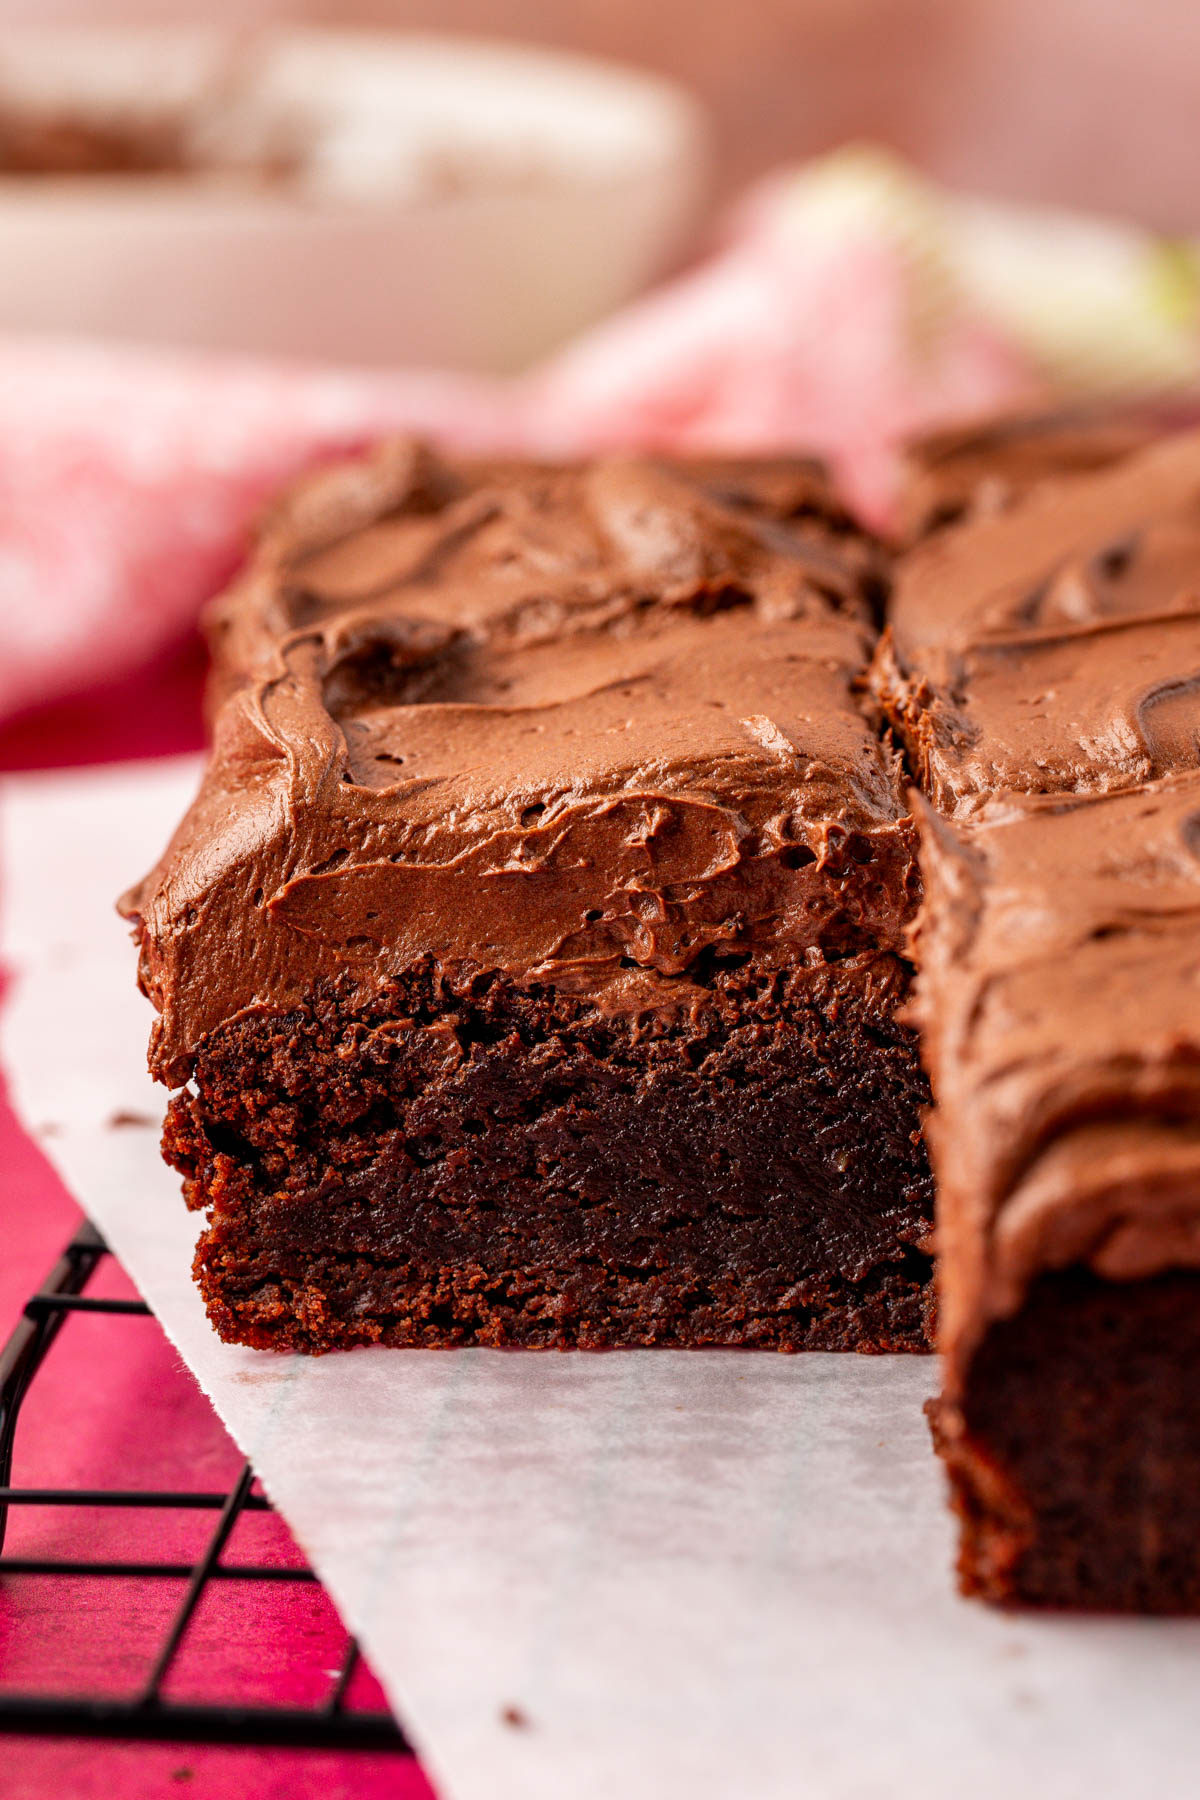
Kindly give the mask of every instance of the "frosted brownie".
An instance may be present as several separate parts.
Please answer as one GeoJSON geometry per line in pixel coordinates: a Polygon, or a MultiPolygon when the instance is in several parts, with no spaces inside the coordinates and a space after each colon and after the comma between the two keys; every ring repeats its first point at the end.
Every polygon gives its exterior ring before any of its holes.
{"type": "Polygon", "coordinates": [[[943,1388],[934,1419],[962,1526],[959,1568],[964,1590],[998,1601],[1133,1611],[1200,1611],[1200,890],[1200,773],[1189,772],[1119,794],[1073,799],[1023,796],[993,803],[965,830],[931,821],[923,852],[928,895],[920,929],[920,1016],[937,1104],[927,1128],[939,1177],[938,1230],[943,1388]]]}
{"type": "Polygon", "coordinates": [[[200,795],[156,870],[124,902],[141,944],[141,982],[158,1009],[150,1065],[173,1088],[164,1148],[207,1221],[195,1267],[213,1322],[226,1339],[320,1351],[354,1343],[912,1349],[925,1343],[930,1185],[918,1121],[926,1090],[910,1030],[896,1019],[909,979],[902,944],[916,896],[914,841],[901,774],[859,703],[879,593],[878,559],[808,464],[603,462],[580,468],[453,464],[402,445],[306,482],[270,518],[248,572],[213,610],[213,753],[200,795]]]}
{"type": "Polygon", "coordinates": [[[1200,961],[1200,437],[1168,440],[1096,474],[1039,486],[1002,515],[965,524],[925,543],[900,569],[873,683],[928,797],[921,858],[928,892],[917,935],[918,1011],[936,1104],[928,1129],[938,1185],[939,1298],[945,1386],[935,1417],[962,1524],[960,1571],[964,1588],[993,1600],[1116,1609],[1193,1611],[1200,1607],[1200,1546],[1195,1503],[1200,1447],[1200,961]]]}

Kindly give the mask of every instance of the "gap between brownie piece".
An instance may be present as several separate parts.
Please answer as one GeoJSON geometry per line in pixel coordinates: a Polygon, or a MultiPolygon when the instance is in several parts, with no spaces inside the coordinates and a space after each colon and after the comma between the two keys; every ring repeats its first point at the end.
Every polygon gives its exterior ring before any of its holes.
{"type": "Polygon", "coordinates": [[[208,1220],[196,1268],[216,1328],[235,1341],[317,1350],[358,1342],[605,1347],[657,1343],[907,1350],[927,1343],[929,1181],[919,1117],[927,1093],[912,1031],[897,1018],[910,977],[901,949],[917,891],[913,836],[898,768],[857,695],[874,635],[879,563],[805,463],[455,466],[403,447],[308,482],[277,512],[246,575],[214,610],[214,752],[201,794],[159,867],[126,902],[141,941],[141,981],[159,1009],[151,1067],[177,1088],[164,1146],[208,1220]]]}

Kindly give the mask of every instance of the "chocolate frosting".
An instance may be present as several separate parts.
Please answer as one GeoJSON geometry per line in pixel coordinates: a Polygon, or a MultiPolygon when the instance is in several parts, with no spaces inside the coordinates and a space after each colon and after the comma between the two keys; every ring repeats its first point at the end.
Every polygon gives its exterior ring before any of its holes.
{"type": "Polygon", "coordinates": [[[574,468],[451,464],[403,443],[305,482],[272,514],[247,574],[212,608],[214,750],[201,792],[157,869],[121,903],[141,939],[141,982],[159,1010],[150,1063],[165,1082],[185,1081],[204,1034],[248,1008],[292,1005],[320,981],[341,977],[368,991],[423,957],[566,987],[606,1008],[653,1014],[695,1003],[705,958],[752,955],[791,963],[899,947],[915,884],[911,826],[898,770],[865,717],[855,691],[871,649],[879,563],[810,464],[604,462],[574,468]]]}
{"type": "Polygon", "coordinates": [[[938,809],[950,816],[968,816],[997,791],[1092,793],[1118,791],[1200,761],[1200,433],[1172,437],[1100,474],[1043,484],[1002,515],[968,523],[927,541],[904,561],[898,576],[888,630],[877,654],[872,687],[902,738],[915,774],[938,809]]]}
{"type": "Polygon", "coordinates": [[[1161,407],[1104,408],[1079,406],[1050,412],[1004,414],[927,433],[905,445],[902,460],[902,485],[895,526],[900,542],[910,545],[948,525],[1001,513],[1042,482],[1106,468],[1155,441],[1172,420],[1161,407]]]}
{"type": "Polygon", "coordinates": [[[878,651],[871,684],[925,790],[922,863],[927,897],[914,943],[920,972],[916,1002],[937,1105],[927,1130],[939,1183],[938,1228],[948,1392],[956,1396],[971,1350],[990,1319],[1014,1312],[1035,1273],[1083,1262],[1112,1280],[1200,1262],[1200,475],[1200,434],[1170,437],[1099,472],[1038,485],[999,516],[973,519],[924,543],[900,567],[889,630],[878,651]]]}
{"type": "Polygon", "coordinates": [[[953,827],[924,807],[922,864],[928,893],[915,938],[920,967],[916,1005],[938,1105],[927,1127],[940,1181],[938,1245],[944,1268],[941,1328],[952,1392],[968,1354],[990,1319],[1013,1312],[1036,1272],[1084,1262],[1109,1279],[1131,1279],[1179,1265],[1200,1267],[1200,772],[1190,771],[1120,794],[1076,799],[1026,795],[995,798],[969,823],[953,827]]]}

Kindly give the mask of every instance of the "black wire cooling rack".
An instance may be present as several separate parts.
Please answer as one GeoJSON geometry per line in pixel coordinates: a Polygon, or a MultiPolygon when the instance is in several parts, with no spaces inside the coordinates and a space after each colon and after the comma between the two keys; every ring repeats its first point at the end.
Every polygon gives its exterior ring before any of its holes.
{"type": "Polygon", "coordinates": [[[271,1511],[268,1499],[254,1488],[254,1472],[247,1463],[228,1492],[151,1491],[140,1489],[43,1489],[12,1485],[14,1444],[20,1410],[53,1342],[72,1314],[91,1313],[145,1317],[149,1310],[140,1300],[89,1296],[84,1290],[109,1251],[99,1232],[85,1222],[32,1298],[0,1355],[0,1581],[9,1576],[61,1576],[179,1582],[182,1596],[142,1686],[131,1698],[0,1691],[0,1733],[316,1749],[388,1751],[407,1757],[413,1753],[398,1723],[387,1712],[352,1710],[345,1704],[360,1652],[348,1637],[340,1667],[322,1704],[312,1707],[177,1703],[164,1696],[163,1685],[206,1590],[214,1583],[316,1582],[312,1568],[225,1563],[221,1557],[237,1520],[244,1512],[271,1511]],[[40,1559],[3,1556],[10,1507],[132,1508],[206,1510],[218,1515],[205,1549],[194,1563],[40,1559]]]}

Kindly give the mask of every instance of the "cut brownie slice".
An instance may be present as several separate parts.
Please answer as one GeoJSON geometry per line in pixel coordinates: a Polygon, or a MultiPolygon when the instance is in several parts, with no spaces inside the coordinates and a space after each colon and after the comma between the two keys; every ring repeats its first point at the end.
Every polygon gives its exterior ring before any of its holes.
{"type": "Polygon", "coordinates": [[[215,1325],[228,1339],[316,1351],[356,1343],[918,1348],[924,1343],[930,1191],[918,1115],[926,1094],[911,1034],[895,1016],[907,986],[902,937],[915,897],[914,842],[899,773],[858,704],[879,590],[877,558],[807,464],[606,462],[584,467],[455,466],[403,445],[309,481],[276,511],[248,573],[212,611],[214,750],[202,791],[160,865],[125,902],[141,943],[141,982],[159,1010],[150,1057],[155,1074],[176,1087],[164,1141],[193,1205],[209,1213],[196,1268],[215,1325]]]}
{"type": "Polygon", "coordinates": [[[965,1590],[1003,1601],[1152,1610],[1200,1608],[1194,1489],[1200,1466],[1200,1412],[1187,1398],[1200,1378],[1200,1039],[1196,1032],[1200,954],[1200,436],[1170,438],[1096,474],[1038,485],[1001,515],[954,527],[915,550],[898,574],[889,634],[878,650],[872,685],[931,801],[922,838],[926,901],[915,942],[920,966],[919,1016],[937,1104],[928,1128],[938,1185],[939,1302],[946,1381],[935,1424],[963,1524],[960,1571],[965,1590]]]}
{"type": "Polygon", "coordinates": [[[1078,799],[1006,797],[957,830],[928,814],[923,848],[927,893],[919,931],[919,1010],[936,1103],[928,1130],[938,1178],[939,1282],[944,1385],[934,1424],[962,1524],[960,1575],[964,1590],[997,1601],[1140,1611],[1200,1611],[1200,877],[1200,773],[1190,772],[1119,795],[1078,799]]]}

